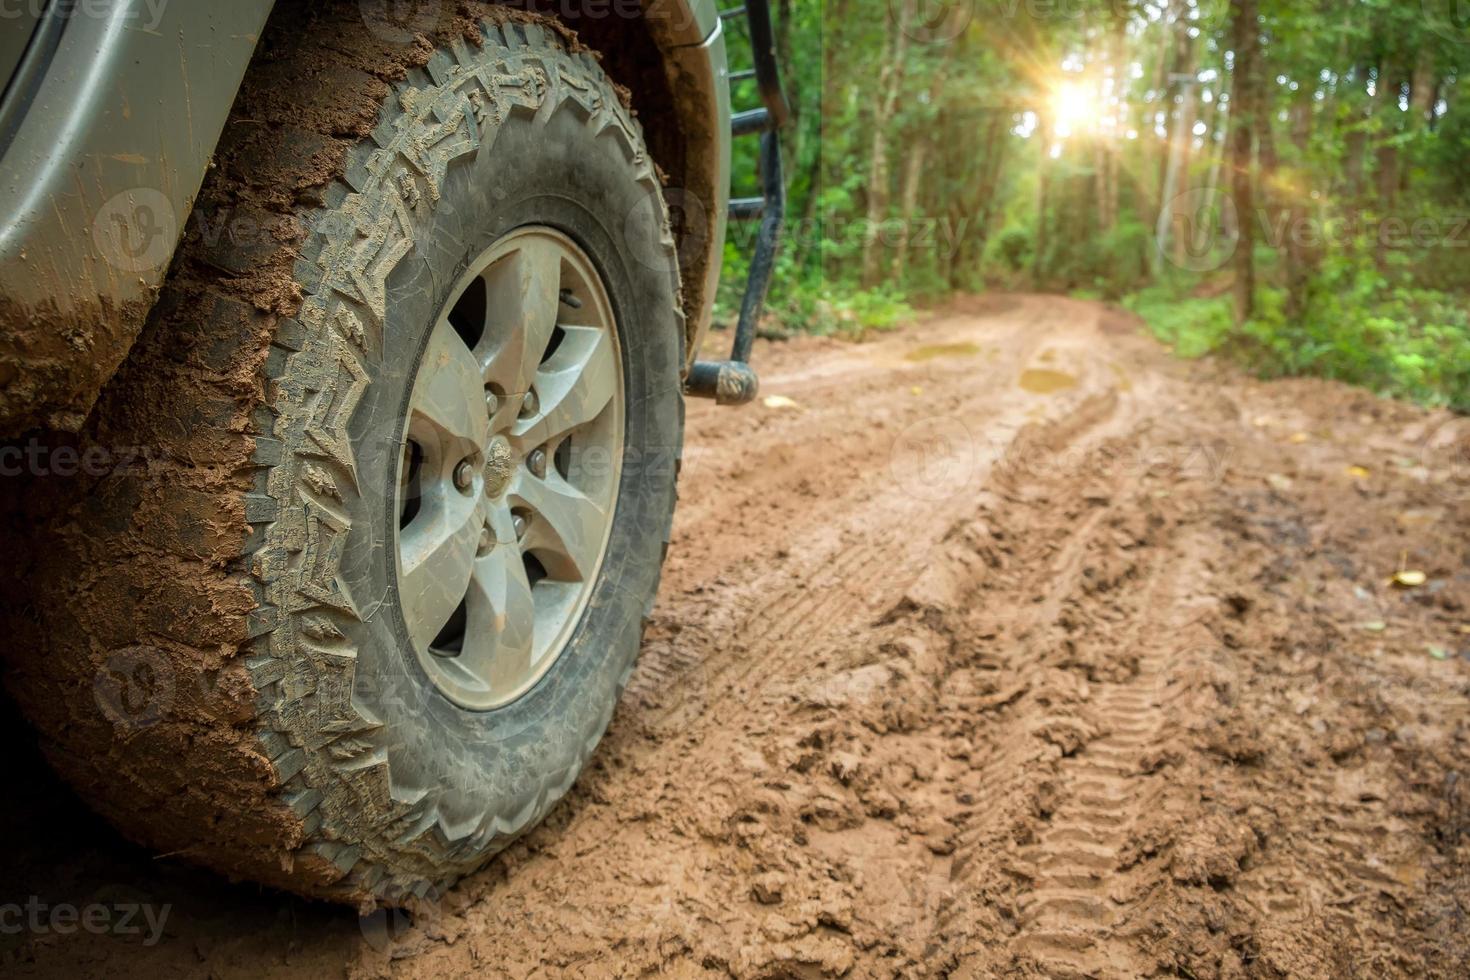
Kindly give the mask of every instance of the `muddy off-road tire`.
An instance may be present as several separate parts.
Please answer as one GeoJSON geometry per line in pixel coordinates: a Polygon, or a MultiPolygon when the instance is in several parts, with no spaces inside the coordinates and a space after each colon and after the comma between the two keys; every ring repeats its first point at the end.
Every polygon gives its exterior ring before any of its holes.
{"type": "MultiPolygon", "coordinates": [[[[496,18],[477,45],[456,33],[394,68],[327,40],[280,41],[252,79],[198,209],[226,222],[225,234],[192,234],[146,335],[99,407],[87,440],[106,447],[142,447],[130,464],[93,481],[57,521],[31,575],[25,655],[9,657],[8,681],[58,767],[88,800],[139,841],[239,876],[356,904],[401,903],[471,872],[543,817],[570,786],[605,730],[634,662],[668,542],[681,433],[684,329],[674,246],[657,177],[637,124],[593,58],[541,23],[496,18]],[[409,584],[426,540],[470,570],[409,584]],[[517,589],[556,590],[529,626],[517,589]],[[479,643],[478,658],[518,649],[515,669],[455,658],[479,643]],[[238,234],[244,212],[262,234],[238,234]]],[[[310,27],[326,39],[355,25],[310,27]]]]}

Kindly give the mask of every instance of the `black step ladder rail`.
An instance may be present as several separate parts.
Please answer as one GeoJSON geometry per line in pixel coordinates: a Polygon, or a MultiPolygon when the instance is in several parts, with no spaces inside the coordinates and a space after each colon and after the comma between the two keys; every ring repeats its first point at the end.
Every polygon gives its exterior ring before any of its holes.
{"type": "Polygon", "coordinates": [[[785,124],[790,113],[780,80],[768,0],[748,0],[744,7],[720,12],[723,20],[745,17],[751,42],[753,69],[732,74],[734,81],[754,77],[763,104],[761,108],[734,113],[731,130],[736,137],[760,133],[759,164],[762,197],[730,200],[729,213],[730,220],[760,222],[729,361],[695,361],[685,387],[690,396],[713,398],[719,405],[741,405],[753,401],[759,392],[759,379],[749,363],[757,325],[763,311],[784,226],[787,194],[782,171],[779,128],[785,124]]]}

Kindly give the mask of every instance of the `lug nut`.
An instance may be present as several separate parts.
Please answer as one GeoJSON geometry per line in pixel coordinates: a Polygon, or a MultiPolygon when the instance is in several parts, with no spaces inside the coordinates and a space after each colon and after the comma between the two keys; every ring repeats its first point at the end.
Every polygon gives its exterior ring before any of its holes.
{"type": "Polygon", "coordinates": [[[527,465],[531,472],[539,478],[545,479],[547,467],[547,455],[544,449],[538,448],[531,453],[527,458],[527,465]]]}
{"type": "Polygon", "coordinates": [[[487,413],[492,419],[499,410],[499,400],[495,392],[487,388],[485,394],[487,413]]]}
{"type": "Polygon", "coordinates": [[[482,529],[479,542],[478,553],[480,556],[484,556],[491,552],[495,546],[496,542],[488,526],[482,529]]]}
{"type": "Polygon", "coordinates": [[[540,410],[539,399],[535,391],[531,390],[525,395],[520,412],[521,418],[526,418],[538,414],[540,410]]]}
{"type": "Polygon", "coordinates": [[[513,515],[513,523],[518,540],[524,537],[529,523],[528,519],[525,515],[519,514],[513,515]]]}
{"type": "Polygon", "coordinates": [[[473,484],[474,474],[474,468],[469,459],[464,459],[456,466],[453,476],[453,481],[456,488],[462,492],[466,492],[470,490],[473,484]]]}

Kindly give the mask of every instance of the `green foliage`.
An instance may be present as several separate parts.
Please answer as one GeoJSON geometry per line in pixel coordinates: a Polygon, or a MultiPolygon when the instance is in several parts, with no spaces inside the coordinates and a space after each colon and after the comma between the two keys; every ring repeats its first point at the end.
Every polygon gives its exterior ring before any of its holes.
{"type": "Polygon", "coordinates": [[[1152,232],[1137,220],[1127,218],[1101,236],[1098,247],[1100,259],[1095,271],[1094,284],[1107,298],[1116,299],[1142,286],[1149,278],[1148,255],[1153,243],[1152,232]]]}
{"type": "MultiPolygon", "coordinates": [[[[1470,105],[1460,89],[1470,61],[1470,35],[1427,6],[1368,0],[1344,6],[1255,0],[1258,64],[1253,86],[1237,76],[1238,1],[1180,0],[1142,5],[1083,0],[1068,16],[1038,16],[1026,5],[987,3],[959,34],[930,43],[896,29],[906,14],[927,25],[925,8],[891,0],[791,0],[778,6],[777,45],[796,120],[783,136],[792,234],[783,248],[770,293],[766,329],[861,335],[900,323],[914,303],[961,289],[1047,289],[1126,302],[1181,357],[1219,352],[1268,375],[1314,373],[1429,403],[1468,406],[1467,294],[1470,284],[1470,105]],[[1254,317],[1235,323],[1233,282],[1248,270],[1256,281],[1254,317]],[[1231,155],[1239,119],[1253,127],[1248,155],[1231,155]],[[1253,186],[1253,202],[1242,214],[1233,197],[1242,173],[1253,186]],[[1255,232],[1249,263],[1235,245],[1242,228],[1255,232]]],[[[735,320],[748,266],[750,229],[733,229],[716,309],[722,323],[735,320]]],[[[736,194],[756,194],[756,140],[735,141],[736,194]]],[[[756,104],[753,82],[732,88],[737,109],[756,104]]],[[[736,68],[746,63],[738,26],[729,41],[736,68]]]]}
{"type": "Polygon", "coordinates": [[[1034,245],[1034,236],[1030,230],[1010,225],[993,238],[991,245],[991,258],[1007,272],[1014,274],[1019,273],[1031,264],[1034,245]]]}
{"type": "Polygon", "coordinates": [[[1462,299],[1436,291],[1403,288],[1381,291],[1376,273],[1355,270],[1342,273],[1341,292],[1328,283],[1314,292],[1310,306],[1295,320],[1287,320],[1282,311],[1283,294],[1278,290],[1265,290],[1261,314],[1245,326],[1241,355],[1264,376],[1317,375],[1367,387],[1386,394],[1470,412],[1470,320],[1462,299]]]}
{"type": "MultiPolygon", "coordinates": [[[[848,284],[831,285],[822,274],[809,272],[803,276],[788,252],[779,254],[774,279],[782,286],[772,289],[766,304],[766,327],[782,333],[834,334],[859,340],[871,333],[891,330],[912,317],[914,310],[903,293],[889,288],[864,290],[848,284]]],[[[715,322],[732,328],[736,322],[749,269],[747,256],[733,243],[726,243],[724,267],[715,309],[715,322]]]]}
{"type": "Polygon", "coordinates": [[[872,332],[883,332],[893,329],[913,316],[914,311],[900,294],[883,289],[867,290],[858,289],[835,294],[826,291],[815,300],[814,307],[817,317],[813,329],[819,333],[835,333],[860,338],[872,332]]]}
{"type": "Polygon", "coordinates": [[[1229,297],[1189,297],[1173,286],[1152,286],[1127,297],[1124,304],[1144,319],[1153,334],[1180,356],[1192,359],[1216,352],[1237,359],[1264,377],[1315,375],[1363,386],[1383,394],[1470,412],[1470,316],[1462,298],[1438,291],[1402,288],[1385,291],[1383,278],[1374,271],[1339,263],[1313,290],[1310,304],[1296,320],[1285,316],[1286,291],[1268,286],[1260,291],[1257,316],[1236,331],[1229,297]]]}
{"type": "Polygon", "coordinates": [[[1232,334],[1233,318],[1229,300],[1223,297],[1205,298],[1192,298],[1182,295],[1174,287],[1162,285],[1150,287],[1126,298],[1124,305],[1144,319],[1155,336],[1181,357],[1197,358],[1218,350],[1232,334]]]}

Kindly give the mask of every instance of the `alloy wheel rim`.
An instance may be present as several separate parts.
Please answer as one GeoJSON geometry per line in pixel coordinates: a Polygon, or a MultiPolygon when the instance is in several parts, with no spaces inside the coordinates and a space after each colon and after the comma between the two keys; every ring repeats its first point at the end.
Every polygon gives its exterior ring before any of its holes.
{"type": "Polygon", "coordinates": [[[585,253],[561,231],[535,225],[508,234],[469,267],[435,325],[415,378],[400,452],[395,543],[398,596],[412,648],[430,679],[447,698],[465,709],[488,710],[510,704],[535,685],[559,657],[588,604],[610,539],[622,458],[624,381],[614,317],[606,288],[585,253]]]}

